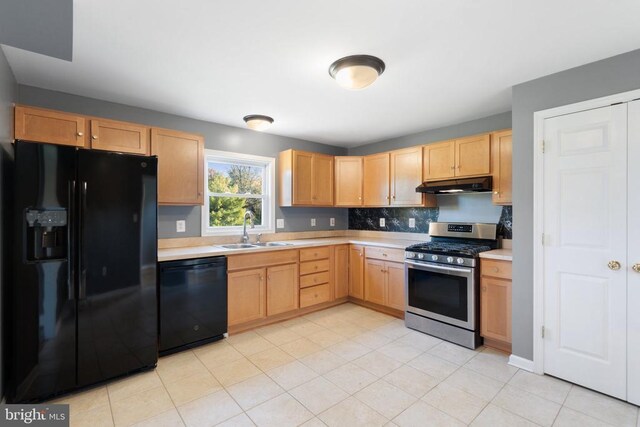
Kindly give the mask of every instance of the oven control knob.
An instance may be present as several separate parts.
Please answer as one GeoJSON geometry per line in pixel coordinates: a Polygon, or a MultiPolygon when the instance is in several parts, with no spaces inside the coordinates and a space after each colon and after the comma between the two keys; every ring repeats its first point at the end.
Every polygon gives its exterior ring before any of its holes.
{"type": "Polygon", "coordinates": [[[431,260],[436,261],[438,260],[438,256],[436,255],[432,255],[431,258],[431,260]]]}
{"type": "Polygon", "coordinates": [[[454,260],[453,257],[447,257],[447,262],[449,263],[453,263],[454,260]]]}
{"type": "Polygon", "coordinates": [[[464,259],[462,258],[457,258],[456,260],[457,264],[464,264],[464,259]]]}
{"type": "Polygon", "coordinates": [[[424,257],[424,254],[420,253],[419,255],[418,253],[418,258],[421,259],[425,258],[424,257]]]}

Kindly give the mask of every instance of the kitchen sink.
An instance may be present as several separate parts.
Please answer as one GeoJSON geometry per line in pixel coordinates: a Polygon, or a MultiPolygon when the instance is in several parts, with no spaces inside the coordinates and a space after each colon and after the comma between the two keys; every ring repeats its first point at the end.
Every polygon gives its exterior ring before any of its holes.
{"type": "Polygon", "coordinates": [[[256,246],[265,247],[270,247],[287,246],[291,246],[292,244],[293,243],[277,242],[264,242],[262,243],[257,243],[253,244],[256,246]]]}
{"type": "Polygon", "coordinates": [[[235,243],[237,244],[232,244],[220,245],[218,246],[227,249],[246,249],[255,248],[259,247],[253,244],[245,243],[235,243]]]}

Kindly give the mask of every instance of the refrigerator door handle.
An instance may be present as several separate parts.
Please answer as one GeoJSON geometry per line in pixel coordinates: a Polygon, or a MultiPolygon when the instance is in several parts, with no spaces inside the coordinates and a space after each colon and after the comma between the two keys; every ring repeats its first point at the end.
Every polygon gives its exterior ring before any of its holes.
{"type": "Polygon", "coordinates": [[[86,267],[84,257],[83,245],[84,235],[84,218],[86,209],[87,187],[87,181],[81,181],[81,191],[79,215],[79,265],[79,294],[78,299],[82,300],[86,299],[86,267]]]}
{"type": "Polygon", "coordinates": [[[73,227],[74,221],[73,215],[75,207],[76,183],[75,179],[74,180],[69,181],[68,198],[69,196],[69,204],[67,226],[67,274],[68,300],[70,301],[75,299],[75,262],[74,258],[75,254],[75,243],[73,227]]]}

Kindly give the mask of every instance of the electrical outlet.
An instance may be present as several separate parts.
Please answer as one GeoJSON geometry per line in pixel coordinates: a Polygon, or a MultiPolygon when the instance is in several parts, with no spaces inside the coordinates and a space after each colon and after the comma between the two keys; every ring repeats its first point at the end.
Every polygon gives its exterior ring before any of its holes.
{"type": "Polygon", "coordinates": [[[330,226],[333,227],[335,226],[335,218],[330,218],[330,226]]]}
{"type": "Polygon", "coordinates": [[[276,227],[279,229],[283,229],[285,227],[284,224],[284,219],[277,219],[276,223],[276,227]]]}
{"type": "Polygon", "coordinates": [[[415,226],[415,218],[409,218],[409,228],[415,228],[416,224],[415,226]]]}
{"type": "Polygon", "coordinates": [[[310,225],[313,227],[317,226],[316,225],[316,220],[315,218],[311,218],[310,221],[310,225]]]}
{"type": "Polygon", "coordinates": [[[181,233],[186,231],[186,221],[184,220],[177,220],[176,223],[176,232],[181,233]]]}
{"type": "Polygon", "coordinates": [[[380,227],[384,227],[386,226],[386,222],[385,218],[380,218],[379,221],[379,225],[380,227]]]}

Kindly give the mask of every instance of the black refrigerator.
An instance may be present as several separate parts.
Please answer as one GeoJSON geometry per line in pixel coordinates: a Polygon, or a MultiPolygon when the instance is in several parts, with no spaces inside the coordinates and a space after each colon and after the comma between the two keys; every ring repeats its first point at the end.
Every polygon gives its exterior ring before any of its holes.
{"type": "Polygon", "coordinates": [[[7,372],[7,398],[9,402],[34,402],[129,373],[154,367],[157,361],[158,347],[158,296],[156,275],[157,257],[157,158],[46,144],[17,141],[15,145],[13,251],[12,279],[5,289],[7,372]]]}

